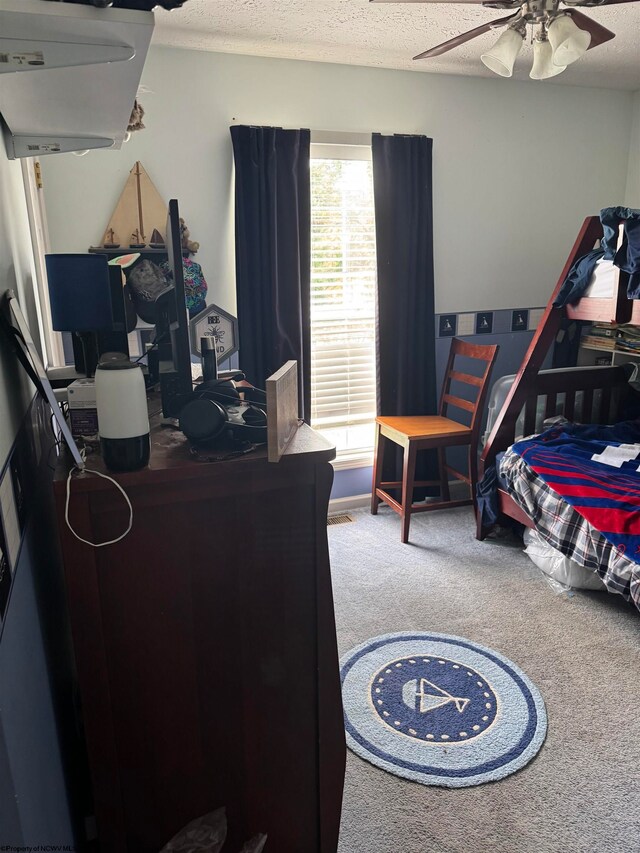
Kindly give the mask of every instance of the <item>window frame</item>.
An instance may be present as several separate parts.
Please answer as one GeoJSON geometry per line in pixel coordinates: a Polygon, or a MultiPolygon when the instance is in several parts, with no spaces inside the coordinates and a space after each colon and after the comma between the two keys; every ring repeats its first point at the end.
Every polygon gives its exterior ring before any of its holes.
{"type": "MultiPolygon", "coordinates": [[[[351,160],[372,161],[372,155],[371,134],[325,131],[311,131],[310,159],[351,160]]],[[[335,470],[344,470],[371,467],[373,463],[374,447],[372,442],[371,448],[347,458],[348,451],[344,451],[345,457],[337,456],[332,463],[335,470]]]]}
{"type": "Polygon", "coordinates": [[[62,335],[53,330],[45,259],[45,255],[51,252],[41,167],[38,159],[31,157],[20,160],[31,239],[35,276],[33,291],[37,315],[41,354],[45,368],[64,367],[66,363],[62,335]]]}

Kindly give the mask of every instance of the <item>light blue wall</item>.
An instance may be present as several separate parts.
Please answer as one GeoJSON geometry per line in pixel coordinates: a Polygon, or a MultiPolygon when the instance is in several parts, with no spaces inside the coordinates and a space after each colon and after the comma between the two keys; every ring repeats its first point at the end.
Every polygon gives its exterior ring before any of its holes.
{"type": "Polygon", "coordinates": [[[632,122],[629,157],[625,204],[627,207],[640,208],[640,90],[634,94],[632,110],[632,122]]]}
{"type": "Polygon", "coordinates": [[[371,492],[372,474],[372,466],[356,468],[337,470],[334,475],[334,481],[331,494],[331,499],[360,496],[371,492]]]}
{"type": "Polygon", "coordinates": [[[233,158],[228,126],[235,123],[301,127],[327,131],[419,133],[433,137],[436,311],[483,310],[544,304],[583,219],[609,204],[623,204],[627,180],[633,94],[625,92],[499,79],[484,79],[156,47],[152,47],[143,74],[146,129],[133,135],[120,151],[94,151],[81,158],[68,153],[43,158],[44,186],[53,252],[77,252],[101,240],[130,170],[139,159],[164,199],[177,198],[193,239],[202,244],[197,256],[209,284],[209,299],[232,313],[235,308],[235,263],[233,243],[233,158]],[[598,126],[607,132],[594,132],[594,115],[598,126]]]}

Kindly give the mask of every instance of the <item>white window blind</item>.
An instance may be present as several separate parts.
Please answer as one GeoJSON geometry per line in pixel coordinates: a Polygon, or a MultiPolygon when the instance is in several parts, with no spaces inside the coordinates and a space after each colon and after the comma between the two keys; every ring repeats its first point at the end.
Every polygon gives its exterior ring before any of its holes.
{"type": "Polygon", "coordinates": [[[311,424],[336,444],[338,462],[345,464],[370,461],[373,447],[373,429],[376,409],[374,324],[376,271],[375,226],[370,149],[365,149],[370,159],[344,159],[335,157],[335,146],[331,146],[330,156],[316,157],[316,149],[312,152],[311,169],[311,384],[312,401],[311,424]]]}

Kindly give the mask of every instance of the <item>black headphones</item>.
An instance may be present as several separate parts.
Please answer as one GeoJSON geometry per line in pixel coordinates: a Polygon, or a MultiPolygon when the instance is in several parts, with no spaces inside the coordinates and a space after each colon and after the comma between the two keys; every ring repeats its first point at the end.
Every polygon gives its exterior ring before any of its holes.
{"type": "Polygon", "coordinates": [[[258,405],[253,401],[267,396],[259,389],[249,388],[241,390],[251,399],[243,401],[231,380],[210,380],[200,384],[180,410],[179,421],[179,428],[194,445],[231,444],[239,442],[264,443],[267,439],[267,417],[264,403],[258,405]]]}

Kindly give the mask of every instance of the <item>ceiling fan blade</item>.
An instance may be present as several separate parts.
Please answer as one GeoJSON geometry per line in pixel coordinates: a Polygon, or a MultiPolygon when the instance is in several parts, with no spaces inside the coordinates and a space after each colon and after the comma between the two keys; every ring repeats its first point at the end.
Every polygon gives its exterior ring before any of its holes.
{"type": "Polygon", "coordinates": [[[485,23],[471,30],[461,34],[422,53],[414,57],[413,60],[423,59],[438,56],[468,41],[489,31],[494,28],[504,26],[518,16],[520,13],[519,11],[514,14],[506,17],[485,23]]]}
{"type": "MultiPolygon", "coordinates": [[[[580,6],[589,7],[597,7],[617,4],[631,2],[637,2],[637,0],[583,0],[579,4],[580,6]]],[[[386,2],[390,2],[390,0],[385,0],[386,2]]],[[[379,3],[379,0],[375,1],[379,3]]],[[[414,1],[418,3],[418,0],[414,1]]]]}
{"type": "Polygon", "coordinates": [[[589,49],[597,46],[614,38],[615,34],[594,20],[575,9],[570,9],[569,13],[573,19],[575,24],[581,29],[587,31],[591,34],[591,40],[589,49]]]}
{"type": "MultiPolygon", "coordinates": [[[[369,0],[369,2],[376,3],[449,3],[461,3],[481,5],[485,0],[369,0]]],[[[620,0],[620,2],[625,2],[625,0],[620,0]]]]}

